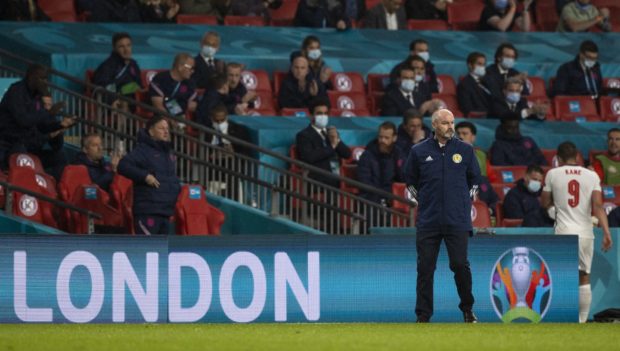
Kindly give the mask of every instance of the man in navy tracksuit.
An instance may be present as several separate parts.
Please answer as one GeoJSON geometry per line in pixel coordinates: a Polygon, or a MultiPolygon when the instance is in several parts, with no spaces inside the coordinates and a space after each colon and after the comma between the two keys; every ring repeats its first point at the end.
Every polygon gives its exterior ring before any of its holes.
{"type": "Polygon", "coordinates": [[[174,213],[177,197],[180,191],[180,181],[176,174],[176,159],[171,150],[169,123],[161,116],[156,116],[148,121],[145,130],[140,130],[138,136],[138,142],[133,151],[124,157],[118,164],[118,173],[133,181],[133,209],[135,230],[136,234],[169,234],[169,217],[174,213]]]}
{"type": "Polygon", "coordinates": [[[458,293],[461,300],[459,307],[463,313],[465,322],[476,322],[477,318],[472,311],[474,300],[472,293],[472,278],[467,255],[468,237],[472,234],[471,209],[471,195],[477,191],[477,181],[480,176],[480,169],[472,146],[455,138],[454,117],[450,110],[443,109],[435,112],[432,117],[432,125],[435,132],[434,138],[427,139],[412,148],[404,170],[407,186],[419,203],[417,223],[417,236],[416,243],[418,259],[417,264],[417,298],[415,311],[419,322],[429,322],[433,312],[433,282],[435,268],[441,242],[445,240],[450,262],[450,269],[454,272],[458,293]]]}

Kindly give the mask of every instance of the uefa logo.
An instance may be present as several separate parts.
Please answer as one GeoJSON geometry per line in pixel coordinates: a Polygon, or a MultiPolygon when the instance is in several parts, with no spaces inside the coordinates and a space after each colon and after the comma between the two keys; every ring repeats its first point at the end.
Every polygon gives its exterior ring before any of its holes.
{"type": "Polygon", "coordinates": [[[515,247],[503,253],[497,261],[493,269],[490,280],[490,290],[491,302],[498,317],[505,323],[518,322],[525,323],[529,322],[534,323],[540,322],[548,311],[551,304],[552,290],[552,282],[551,273],[548,266],[542,257],[535,251],[526,247],[515,247]]]}

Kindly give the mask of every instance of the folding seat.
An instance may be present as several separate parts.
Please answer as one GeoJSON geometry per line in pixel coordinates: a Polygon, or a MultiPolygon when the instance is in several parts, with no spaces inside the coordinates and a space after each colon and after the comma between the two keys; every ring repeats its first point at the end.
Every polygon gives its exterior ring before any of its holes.
{"type": "Polygon", "coordinates": [[[506,195],[516,184],[514,183],[492,183],[491,185],[493,189],[498,196],[501,202],[502,201],[503,201],[506,195]]]}
{"type": "Polygon", "coordinates": [[[332,108],[329,112],[329,115],[335,117],[357,117],[372,116],[372,114],[365,108],[348,110],[336,109],[332,108]]]}
{"type": "Polygon", "coordinates": [[[40,160],[36,155],[25,153],[13,153],[9,159],[9,168],[25,167],[34,170],[35,174],[35,179],[40,188],[43,190],[46,195],[57,198],[56,181],[53,176],[46,173],[40,160]]]}
{"type": "Polygon", "coordinates": [[[341,92],[354,92],[365,93],[365,86],[363,77],[359,73],[355,72],[334,72],[330,78],[334,91],[341,92]]]}
{"type": "Polygon", "coordinates": [[[223,212],[208,203],[206,197],[204,190],[200,185],[184,185],[177,199],[175,214],[176,231],[178,235],[221,235],[221,227],[225,220],[225,216],[223,212]]]}
{"type": "MultiPolygon", "coordinates": [[[[53,227],[59,228],[57,210],[54,205],[46,201],[37,198],[33,196],[14,191],[12,200],[13,202],[13,214],[17,216],[53,227]]],[[[37,184],[36,177],[37,174],[34,169],[27,167],[13,167],[9,169],[8,182],[13,185],[44,195],[52,197],[48,193],[37,184]]]]}
{"type": "Polygon", "coordinates": [[[456,2],[448,5],[447,10],[448,22],[453,30],[477,30],[480,17],[485,4],[477,1],[467,1],[465,2],[456,2]]]}
{"type": "Polygon", "coordinates": [[[604,121],[615,122],[620,121],[620,98],[611,96],[601,96],[598,101],[601,117],[604,121]]]}
{"type": "Polygon", "coordinates": [[[133,181],[116,173],[110,186],[111,205],[115,206],[122,213],[123,217],[124,226],[128,234],[134,234],[133,217],[132,207],[133,205],[133,181]]]}
{"type": "Polygon", "coordinates": [[[367,109],[367,101],[365,93],[361,92],[350,92],[328,91],[328,95],[331,103],[331,108],[342,110],[348,110],[367,109]]]}
{"type": "Polygon", "coordinates": [[[368,10],[381,3],[381,0],[365,0],[366,9],[368,10]]]}
{"type": "Polygon", "coordinates": [[[271,84],[268,73],[264,70],[244,70],[241,74],[241,82],[243,83],[247,90],[258,91],[268,91],[270,94],[272,91],[271,84]]]}
{"type": "Polygon", "coordinates": [[[449,26],[447,22],[443,20],[423,20],[411,19],[407,21],[407,26],[409,30],[450,30],[449,26]]]}
{"type": "Polygon", "coordinates": [[[287,26],[292,27],[294,22],[294,18],[296,13],[299,2],[299,0],[284,0],[281,6],[277,9],[270,9],[271,26],[287,26]]]}
{"type": "Polygon", "coordinates": [[[471,209],[471,218],[473,227],[478,228],[486,228],[491,227],[491,221],[489,209],[486,203],[479,201],[473,201],[471,209]]]}
{"type": "MultiPolygon", "coordinates": [[[[407,199],[412,199],[411,195],[407,188],[405,183],[396,182],[392,184],[392,193],[393,195],[407,199]]],[[[393,201],[392,205],[392,209],[405,214],[409,214],[411,208],[410,204],[399,201],[393,201]]],[[[394,217],[392,223],[393,227],[404,227],[409,225],[407,221],[403,220],[399,220],[398,218],[394,217]]],[[[417,206],[414,210],[414,219],[417,218],[417,206]]]]}
{"type": "Polygon", "coordinates": [[[384,93],[388,87],[390,83],[390,74],[376,74],[372,73],[367,75],[367,87],[368,95],[372,95],[376,92],[380,93],[384,93]]]}
{"type": "Polygon", "coordinates": [[[554,99],[555,109],[555,113],[558,120],[583,122],[588,121],[602,121],[597,111],[596,102],[589,96],[556,96],[554,99]]]}
{"type": "Polygon", "coordinates": [[[458,102],[456,97],[455,95],[443,94],[438,94],[434,93],[436,94],[432,94],[433,98],[436,99],[443,101],[444,107],[452,111],[455,117],[462,117],[464,116],[462,112],[460,110],[458,106],[458,102]]]}
{"type": "Polygon", "coordinates": [[[602,187],[603,201],[605,202],[609,202],[613,203],[617,206],[620,205],[620,186],[616,185],[617,186],[607,185],[603,185],[602,187]]]}
{"type": "Polygon", "coordinates": [[[451,75],[442,74],[438,74],[437,77],[438,93],[444,95],[452,95],[456,96],[456,85],[454,80],[451,75]]]}
{"type": "Polygon", "coordinates": [[[539,31],[551,32],[555,32],[559,21],[559,17],[555,7],[555,3],[550,3],[538,2],[535,9],[537,21],[537,26],[539,31]]]}
{"type": "Polygon", "coordinates": [[[38,4],[42,11],[50,17],[53,22],[77,22],[77,15],[74,4],[74,0],[38,0],[38,4]]]}
{"type": "Polygon", "coordinates": [[[212,26],[218,25],[217,16],[202,15],[198,15],[180,14],[177,17],[177,24],[193,24],[214,25],[212,26]]]}
{"type": "Polygon", "coordinates": [[[226,16],[224,19],[224,25],[231,26],[265,26],[265,19],[261,16],[226,16]]]}
{"type": "Polygon", "coordinates": [[[500,178],[497,180],[503,183],[513,183],[517,181],[525,176],[527,167],[525,166],[491,166],[491,170],[500,178]]]}
{"type": "Polygon", "coordinates": [[[540,77],[534,76],[530,76],[526,79],[525,83],[529,91],[529,98],[543,99],[547,99],[547,97],[545,85],[545,81],[540,77]]]}

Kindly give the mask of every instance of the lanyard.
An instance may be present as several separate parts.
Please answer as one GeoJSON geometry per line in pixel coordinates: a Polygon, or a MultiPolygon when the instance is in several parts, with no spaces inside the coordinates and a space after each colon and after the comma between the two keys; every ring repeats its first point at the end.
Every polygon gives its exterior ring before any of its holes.
{"type": "Polygon", "coordinates": [[[129,64],[126,64],[120,72],[116,75],[115,80],[118,79],[123,76],[123,75],[129,66],[129,64]]]}
{"type": "Polygon", "coordinates": [[[174,89],[172,93],[171,94],[170,98],[174,98],[180,86],[181,82],[177,82],[177,84],[174,89]]]}
{"type": "Polygon", "coordinates": [[[592,73],[590,69],[586,69],[585,72],[584,76],[586,84],[588,91],[589,92],[593,93],[594,96],[598,96],[598,92],[597,89],[596,84],[592,75],[592,73]],[[592,87],[590,86],[590,82],[592,83],[592,87]]]}

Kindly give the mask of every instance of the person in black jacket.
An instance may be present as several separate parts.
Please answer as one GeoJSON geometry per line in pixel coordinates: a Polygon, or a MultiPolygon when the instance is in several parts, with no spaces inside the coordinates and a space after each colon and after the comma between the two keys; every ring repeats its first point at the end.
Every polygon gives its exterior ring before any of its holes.
{"type": "Polygon", "coordinates": [[[243,68],[243,64],[232,62],[227,64],[226,69],[226,73],[228,81],[229,91],[225,101],[229,111],[233,110],[236,115],[248,115],[248,110],[254,107],[254,100],[256,99],[256,95],[255,91],[248,91],[244,84],[241,81],[241,76],[243,68]]]}
{"type": "Polygon", "coordinates": [[[426,139],[412,148],[404,168],[405,181],[410,192],[419,204],[416,224],[417,274],[417,292],[415,312],[419,322],[429,322],[433,313],[433,282],[440,245],[444,240],[448,253],[450,268],[453,272],[460,300],[459,309],[462,310],[465,323],[476,323],[477,319],[473,312],[474,297],[472,293],[472,275],[467,255],[468,238],[472,233],[471,208],[471,199],[477,191],[480,171],[473,147],[455,137],[454,117],[451,111],[444,109],[433,112],[432,123],[435,132],[433,138],[426,139]]]}
{"type": "Polygon", "coordinates": [[[219,50],[221,41],[220,36],[217,32],[210,31],[210,32],[205,33],[201,40],[201,49],[199,53],[195,58],[195,67],[194,72],[192,75],[192,80],[194,80],[197,89],[206,89],[211,88],[210,84],[217,75],[225,74],[226,64],[223,60],[215,58],[215,56],[219,50]]]}
{"type": "Polygon", "coordinates": [[[140,10],[140,15],[143,22],[148,23],[176,23],[176,17],[180,9],[180,5],[174,0],[141,0],[139,4],[140,10]]]}
{"type": "MultiPolygon", "coordinates": [[[[518,52],[515,46],[510,43],[502,43],[497,49],[494,56],[494,63],[490,65],[486,68],[486,73],[483,79],[484,84],[489,90],[493,97],[501,99],[503,87],[508,78],[516,76],[524,83],[527,78],[527,73],[523,72],[521,73],[513,68],[515,65],[518,58],[518,52]]],[[[523,95],[529,95],[529,91],[526,85],[524,86],[523,95]]]]}
{"type": "Polygon", "coordinates": [[[523,0],[523,10],[517,13],[517,0],[486,0],[486,5],[481,14],[479,22],[479,30],[484,31],[500,31],[502,32],[513,31],[516,25],[519,30],[523,32],[527,32],[530,31],[531,21],[531,17],[529,9],[534,0],[523,0]]]}
{"type": "Polygon", "coordinates": [[[517,166],[515,165],[527,166],[533,164],[541,166],[547,165],[547,161],[538,146],[532,138],[524,136],[520,133],[520,116],[513,113],[502,117],[500,124],[496,127],[495,140],[491,146],[490,153],[490,161],[492,165],[505,166],[517,166]]]}
{"type": "Polygon", "coordinates": [[[519,78],[515,77],[510,77],[505,82],[501,100],[493,97],[490,107],[488,117],[495,118],[500,118],[510,113],[516,113],[523,119],[544,120],[549,108],[548,103],[532,103],[531,108],[529,105],[527,100],[522,96],[523,84],[519,78]]]}
{"type": "Polygon", "coordinates": [[[403,157],[403,161],[405,161],[412,147],[417,144],[432,136],[432,132],[423,122],[423,116],[415,109],[410,109],[404,112],[402,123],[399,125],[397,135],[396,146],[400,151],[401,157],[403,157]]]}
{"type": "MultiPolygon", "coordinates": [[[[213,86],[213,88],[206,91],[199,103],[194,115],[196,122],[208,127],[212,127],[212,117],[211,119],[212,110],[217,106],[225,103],[228,97],[229,91],[228,81],[226,76],[223,75],[215,77],[214,83],[209,84],[213,86]]],[[[235,114],[234,106],[225,106],[230,114],[235,114]]]]}
{"type": "Polygon", "coordinates": [[[367,11],[363,19],[362,24],[363,28],[373,29],[396,30],[403,30],[407,29],[407,23],[406,12],[402,5],[403,1],[401,0],[381,0],[383,1],[367,11]]]}
{"type": "Polygon", "coordinates": [[[414,108],[418,109],[422,115],[429,115],[433,112],[441,107],[442,102],[432,98],[432,96],[429,85],[423,81],[425,71],[424,64],[424,60],[418,56],[414,56],[412,59],[411,67],[405,67],[401,68],[397,84],[392,86],[383,97],[382,101],[381,116],[402,116],[407,109],[414,108]]]}
{"type": "Polygon", "coordinates": [[[110,162],[106,161],[104,157],[101,135],[95,133],[86,134],[82,139],[82,151],[77,154],[73,163],[77,165],[85,165],[87,169],[92,182],[96,184],[103,190],[108,191],[113,180],[120,158],[118,154],[112,155],[110,162]]]}
{"type": "Polygon", "coordinates": [[[92,11],[88,20],[91,22],[141,22],[140,10],[136,0],[96,0],[92,2],[91,9],[92,11]]]}
{"type": "Polygon", "coordinates": [[[534,165],[530,165],[527,169],[525,177],[517,181],[516,186],[507,193],[503,203],[504,218],[511,219],[523,219],[522,227],[549,227],[553,225],[553,221],[548,217],[546,212],[541,205],[540,199],[544,172],[540,166],[534,165]]]}
{"type": "Polygon", "coordinates": [[[437,20],[435,19],[447,20],[447,8],[448,2],[451,2],[451,0],[405,0],[405,7],[407,14],[407,19],[430,20],[437,20]]]}
{"type": "Polygon", "coordinates": [[[317,97],[327,98],[327,94],[324,89],[324,85],[318,81],[310,74],[307,59],[300,55],[293,60],[290,71],[283,81],[278,94],[278,104],[280,108],[309,108],[312,100],[317,97]]]}
{"type": "Polygon", "coordinates": [[[333,89],[330,79],[333,72],[331,68],[325,63],[321,49],[321,44],[319,38],[313,35],[306,36],[302,43],[301,50],[292,52],[290,56],[291,64],[295,58],[301,56],[305,57],[308,61],[309,75],[311,75],[312,79],[323,85],[323,90],[329,90],[333,89]]]}
{"type": "Polygon", "coordinates": [[[176,173],[176,157],[172,154],[170,138],[169,124],[164,117],[157,115],[146,122],[146,128],[139,131],[137,144],[131,152],[121,159],[118,165],[118,173],[133,181],[133,209],[135,230],[137,234],[149,235],[154,234],[169,234],[169,219],[173,214],[180,188],[180,181],[176,173]]]}
{"type": "Polygon", "coordinates": [[[603,88],[602,83],[603,78],[601,72],[601,67],[598,61],[598,47],[593,41],[587,40],[581,43],[579,53],[575,59],[563,64],[558,68],[553,88],[553,95],[586,95],[596,98],[600,95],[603,88]]]}
{"type": "Polygon", "coordinates": [[[486,57],[481,52],[471,52],[467,58],[467,65],[469,74],[464,77],[457,85],[457,97],[460,110],[468,117],[471,112],[482,116],[486,116],[490,107],[491,97],[491,92],[485,85],[484,77],[486,73],[486,57]]]}
{"type": "Polygon", "coordinates": [[[194,112],[197,106],[195,86],[191,78],[195,63],[194,59],[188,53],[181,53],[176,55],[171,70],[157,73],[153,78],[149,86],[149,95],[152,105],[156,108],[175,116],[182,116],[188,112],[194,112]]]}
{"type": "MultiPolygon", "coordinates": [[[[350,13],[352,9],[347,9],[348,0],[301,0],[298,5],[294,21],[294,25],[298,27],[327,28],[335,28],[339,30],[343,30],[351,28],[351,19],[355,20],[357,18],[350,18],[350,14],[357,15],[357,8],[354,13],[350,13]]],[[[362,1],[354,0],[356,5],[365,3],[362,1]]]]}
{"type": "Polygon", "coordinates": [[[390,73],[390,83],[395,85],[399,77],[400,69],[403,67],[412,67],[412,59],[415,55],[421,57],[425,62],[425,69],[424,82],[429,85],[432,93],[439,93],[437,78],[434,68],[434,64],[431,62],[428,42],[423,39],[414,39],[409,46],[409,55],[406,59],[395,66],[390,73]]]}

